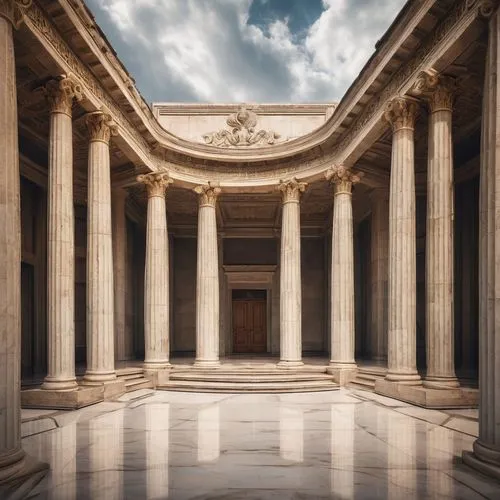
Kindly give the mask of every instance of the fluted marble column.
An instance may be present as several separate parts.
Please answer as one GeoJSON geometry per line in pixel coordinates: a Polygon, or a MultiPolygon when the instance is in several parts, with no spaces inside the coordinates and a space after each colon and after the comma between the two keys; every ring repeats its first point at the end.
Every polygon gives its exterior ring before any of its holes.
{"type": "Polygon", "coordinates": [[[446,389],[459,386],[454,367],[454,265],[453,224],[454,202],[453,167],[452,119],[453,95],[457,84],[454,79],[436,75],[432,72],[423,72],[417,81],[415,93],[423,95],[428,102],[430,114],[429,119],[427,190],[426,255],[426,343],[427,371],[423,386],[438,389],[446,389]]]}
{"type": "Polygon", "coordinates": [[[146,249],[145,280],[145,296],[144,309],[145,323],[144,327],[145,355],[144,367],[150,370],[167,368],[170,364],[169,359],[169,246],[167,226],[165,197],[168,186],[172,181],[167,172],[156,172],[139,176],[137,180],[145,184],[148,196],[146,249]]]}
{"type": "Polygon", "coordinates": [[[21,481],[21,477],[28,472],[28,461],[21,446],[20,383],[21,359],[21,290],[20,286],[21,240],[20,213],[20,180],[18,146],[18,125],[15,62],[13,36],[13,28],[21,18],[21,5],[28,5],[32,2],[18,2],[12,0],[0,2],[0,66],[2,70],[0,81],[0,262],[0,432],[0,496],[3,496],[3,488],[11,481],[21,481]]]}
{"type": "Polygon", "coordinates": [[[500,480],[500,330],[498,326],[500,318],[500,192],[498,187],[500,178],[500,151],[497,146],[500,142],[500,80],[498,76],[500,69],[500,11],[496,10],[489,22],[489,31],[482,111],[482,128],[480,166],[479,271],[479,391],[480,395],[479,412],[479,436],[473,446],[473,453],[464,452],[464,461],[484,473],[491,475],[500,480]]]}
{"type": "Polygon", "coordinates": [[[352,203],[352,186],[361,179],[351,171],[342,166],[337,166],[326,172],[326,177],[334,186],[333,222],[332,227],[331,284],[331,346],[329,370],[335,375],[337,382],[343,385],[353,376],[357,367],[355,360],[355,311],[353,226],[352,203]]]}
{"type": "Polygon", "coordinates": [[[63,77],[62,79],[48,81],[45,90],[50,109],[49,165],[48,178],[48,247],[47,288],[48,310],[47,327],[48,373],[41,388],[48,390],[71,390],[77,388],[75,373],[75,326],[74,293],[75,284],[74,271],[75,260],[74,235],[73,176],[72,106],[74,98],[82,99],[80,87],[69,78],[63,77]]]}
{"type": "Polygon", "coordinates": [[[131,352],[129,352],[129,346],[133,343],[126,336],[131,333],[126,323],[127,283],[127,232],[126,209],[127,191],[118,187],[112,191],[112,224],[114,280],[114,330],[115,352],[115,361],[121,361],[131,359],[131,352]]]}
{"type": "Polygon", "coordinates": [[[283,207],[282,214],[281,248],[280,267],[280,361],[277,366],[284,368],[291,368],[302,365],[302,344],[301,325],[302,319],[301,308],[302,304],[301,293],[301,282],[300,197],[308,184],[293,179],[279,183],[279,189],[282,194],[283,207]]]}
{"type": "Polygon", "coordinates": [[[219,366],[219,280],[216,214],[216,200],[221,191],[220,187],[209,185],[196,186],[194,190],[199,196],[197,268],[196,337],[196,355],[195,366],[204,367],[214,367],[219,366]]]}
{"type": "Polygon", "coordinates": [[[388,291],[389,295],[388,306],[388,372],[386,377],[388,381],[414,385],[420,384],[421,380],[416,368],[416,222],[414,166],[414,127],[417,110],[417,103],[409,98],[396,98],[388,104],[385,116],[392,126],[393,135],[389,211],[389,274],[388,291]]]}
{"type": "Polygon", "coordinates": [[[87,229],[87,368],[84,378],[85,383],[98,384],[116,379],[114,363],[114,292],[113,269],[111,208],[110,153],[109,145],[110,139],[116,132],[116,127],[110,116],[102,112],[94,112],[86,115],[86,122],[90,136],[88,163],[88,206],[87,229]]]}
{"type": "Polygon", "coordinates": [[[387,363],[387,338],[388,316],[388,252],[389,230],[389,190],[385,188],[375,188],[371,194],[372,202],[371,231],[371,317],[370,348],[372,360],[381,363],[387,363]]]}

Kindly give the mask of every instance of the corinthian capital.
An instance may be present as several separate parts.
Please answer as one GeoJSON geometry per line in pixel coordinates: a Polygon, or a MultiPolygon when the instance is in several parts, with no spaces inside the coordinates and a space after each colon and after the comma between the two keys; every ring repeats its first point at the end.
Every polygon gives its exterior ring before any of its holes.
{"type": "Polygon", "coordinates": [[[85,120],[90,136],[90,141],[102,141],[109,145],[110,138],[117,135],[117,127],[110,115],[100,111],[88,113],[85,120]]]}
{"type": "Polygon", "coordinates": [[[197,186],[192,190],[199,195],[199,203],[200,207],[204,206],[208,206],[215,207],[217,199],[221,191],[220,187],[213,185],[209,181],[208,185],[201,185],[197,186]]]}
{"type": "Polygon", "coordinates": [[[50,80],[45,86],[44,91],[52,113],[63,113],[71,116],[73,99],[79,101],[83,99],[83,93],[81,87],[71,77],[63,76],[61,78],[50,80]]]}
{"type": "Polygon", "coordinates": [[[333,184],[335,190],[335,194],[352,194],[352,186],[360,181],[360,175],[355,174],[352,170],[348,169],[340,164],[329,169],[325,174],[325,178],[333,184]]]}
{"type": "Polygon", "coordinates": [[[420,74],[410,92],[416,96],[420,96],[426,99],[429,105],[431,113],[444,110],[451,111],[453,106],[453,100],[457,87],[456,79],[448,76],[443,76],[432,70],[428,70],[420,74]]]}
{"type": "Polygon", "coordinates": [[[168,187],[173,181],[170,177],[168,171],[159,171],[137,176],[137,181],[144,184],[147,190],[148,198],[155,197],[165,197],[166,191],[168,187]]]}
{"type": "Polygon", "coordinates": [[[29,8],[32,4],[32,0],[0,0],[0,17],[4,18],[12,24],[16,29],[19,28],[23,21],[24,15],[25,10],[29,8]]]}
{"type": "Polygon", "coordinates": [[[405,97],[397,97],[388,103],[384,114],[385,118],[391,125],[394,132],[403,129],[414,129],[415,121],[418,109],[417,102],[413,99],[405,97]]]}
{"type": "Polygon", "coordinates": [[[301,194],[304,192],[308,183],[298,182],[296,178],[293,178],[287,181],[280,181],[280,184],[278,186],[279,191],[281,191],[282,195],[283,203],[294,201],[299,202],[301,194]]]}

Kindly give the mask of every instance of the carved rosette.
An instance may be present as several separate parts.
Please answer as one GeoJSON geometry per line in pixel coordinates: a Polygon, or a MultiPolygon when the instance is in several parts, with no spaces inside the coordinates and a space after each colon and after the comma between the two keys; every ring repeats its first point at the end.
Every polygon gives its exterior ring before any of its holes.
{"type": "Polygon", "coordinates": [[[360,175],[356,174],[342,165],[338,165],[331,168],[325,174],[325,178],[329,181],[334,185],[334,191],[335,195],[342,194],[352,194],[352,186],[360,181],[360,175]]]}
{"type": "Polygon", "coordinates": [[[81,101],[84,96],[80,85],[78,84],[70,77],[63,76],[63,77],[49,81],[44,88],[45,95],[49,105],[51,113],[63,113],[71,116],[73,100],[81,101]]]}
{"type": "Polygon", "coordinates": [[[199,195],[199,207],[208,206],[215,207],[218,197],[221,192],[220,187],[212,185],[209,182],[208,185],[200,185],[196,187],[192,190],[199,195]]]}
{"type": "Polygon", "coordinates": [[[117,135],[117,126],[109,114],[99,111],[96,112],[88,113],[85,120],[89,133],[91,141],[100,141],[109,144],[110,138],[117,135]]]}
{"type": "Polygon", "coordinates": [[[294,202],[299,202],[301,195],[305,190],[307,186],[307,183],[297,181],[294,177],[293,179],[286,181],[280,181],[280,184],[278,185],[278,189],[282,194],[282,199],[283,203],[294,202]]]}
{"type": "Polygon", "coordinates": [[[148,198],[155,197],[160,197],[165,198],[167,187],[174,182],[170,177],[168,171],[159,171],[137,176],[137,181],[144,184],[146,187],[148,198]]]}
{"type": "Polygon", "coordinates": [[[494,12],[498,2],[497,0],[467,0],[467,7],[470,9],[476,6],[479,17],[482,17],[486,19],[490,18],[494,12]]]}
{"type": "Polygon", "coordinates": [[[453,101],[455,93],[457,89],[457,83],[455,78],[445,76],[441,76],[431,71],[425,71],[420,74],[410,92],[416,96],[421,96],[427,100],[431,113],[444,110],[451,111],[453,107],[453,101]]]}
{"type": "Polygon", "coordinates": [[[14,28],[18,29],[23,21],[25,11],[32,5],[32,0],[0,0],[0,17],[4,18],[12,24],[14,28]]]}
{"type": "Polygon", "coordinates": [[[387,103],[384,115],[385,119],[391,124],[394,133],[403,129],[414,129],[414,127],[418,109],[417,102],[413,99],[405,97],[398,97],[387,103]]]}

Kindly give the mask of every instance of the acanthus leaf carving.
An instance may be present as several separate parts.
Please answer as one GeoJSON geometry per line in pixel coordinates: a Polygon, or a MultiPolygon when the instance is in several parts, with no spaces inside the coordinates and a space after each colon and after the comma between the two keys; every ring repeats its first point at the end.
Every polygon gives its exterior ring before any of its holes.
{"type": "Polygon", "coordinates": [[[168,171],[164,170],[160,170],[158,171],[149,173],[137,176],[137,181],[144,184],[146,187],[148,198],[155,197],[165,197],[168,186],[174,182],[170,177],[168,171]]]}
{"type": "Polygon", "coordinates": [[[59,78],[51,80],[44,86],[44,92],[50,108],[50,112],[63,113],[71,116],[73,98],[80,102],[83,98],[83,93],[80,85],[70,76],[63,75],[59,78]]]}
{"type": "Polygon", "coordinates": [[[358,174],[349,169],[342,165],[336,165],[328,170],[325,174],[325,178],[335,186],[335,194],[352,194],[352,186],[360,182],[362,174],[360,173],[358,174]]]}
{"type": "Polygon", "coordinates": [[[233,147],[259,145],[265,144],[272,145],[281,136],[276,132],[271,130],[267,131],[262,129],[257,131],[255,129],[257,122],[257,115],[252,111],[243,106],[237,112],[230,115],[225,122],[232,130],[223,129],[219,131],[203,134],[204,143],[219,147],[233,147]]]}
{"type": "Polygon", "coordinates": [[[208,181],[208,185],[201,185],[197,186],[192,190],[199,195],[199,207],[208,206],[215,207],[216,203],[218,197],[221,192],[221,188],[217,185],[208,181]]]}
{"type": "Polygon", "coordinates": [[[387,103],[384,115],[385,119],[391,124],[394,132],[396,132],[402,129],[413,129],[415,125],[415,122],[418,110],[417,100],[407,97],[397,97],[387,103]]]}
{"type": "Polygon", "coordinates": [[[281,180],[277,188],[282,194],[282,199],[283,203],[291,202],[292,201],[299,202],[301,195],[305,190],[308,184],[304,182],[300,182],[295,178],[285,181],[281,180]]]}
{"type": "Polygon", "coordinates": [[[427,100],[432,113],[443,110],[451,111],[453,106],[453,101],[457,88],[457,81],[455,78],[443,75],[439,75],[436,71],[431,69],[422,72],[418,77],[414,85],[410,90],[411,94],[415,96],[422,97],[427,100]]]}
{"type": "Polygon", "coordinates": [[[4,18],[12,24],[14,28],[18,29],[22,23],[24,18],[25,11],[30,8],[32,4],[32,0],[0,0],[0,17],[4,18]]]}
{"type": "Polygon", "coordinates": [[[90,136],[90,141],[101,141],[109,144],[111,136],[116,136],[118,132],[116,124],[110,115],[101,111],[87,113],[85,120],[90,136]]]}

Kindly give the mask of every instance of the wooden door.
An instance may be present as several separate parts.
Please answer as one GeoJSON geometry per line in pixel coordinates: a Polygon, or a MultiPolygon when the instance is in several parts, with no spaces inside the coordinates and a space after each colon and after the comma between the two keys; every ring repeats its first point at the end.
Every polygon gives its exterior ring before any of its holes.
{"type": "Polygon", "coordinates": [[[233,299],[233,351],[236,353],[265,353],[267,350],[267,328],[266,299],[233,299]]]}

